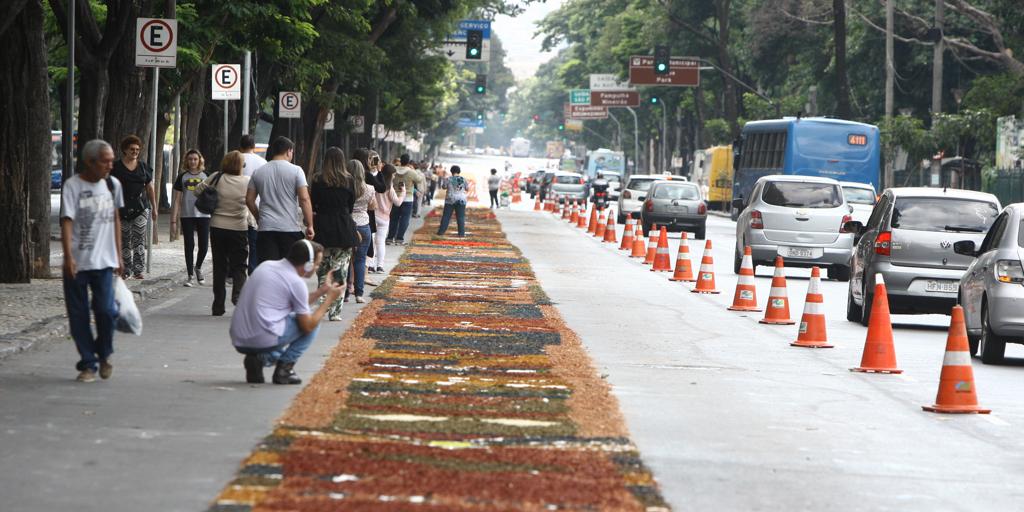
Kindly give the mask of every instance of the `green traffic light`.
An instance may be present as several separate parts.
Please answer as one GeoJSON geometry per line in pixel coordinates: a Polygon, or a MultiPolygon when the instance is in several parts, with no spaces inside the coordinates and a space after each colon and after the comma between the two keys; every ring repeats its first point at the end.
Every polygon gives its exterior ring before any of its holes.
{"type": "Polygon", "coordinates": [[[560,124],[558,127],[559,132],[564,130],[564,125],[560,124]]]}
{"type": "Polygon", "coordinates": [[[476,88],[476,92],[479,94],[483,94],[485,91],[485,87],[481,86],[477,86],[476,88]]]}
{"type": "Polygon", "coordinates": [[[659,63],[657,67],[659,71],[665,71],[666,69],[666,65],[662,63],[659,63]]]}
{"type": "Polygon", "coordinates": [[[650,99],[650,103],[652,104],[656,104],[659,102],[659,98],[655,97],[653,97],[650,99]]]}
{"type": "Polygon", "coordinates": [[[479,53],[477,49],[475,48],[471,48],[470,50],[470,54],[473,56],[475,56],[479,53]]]}

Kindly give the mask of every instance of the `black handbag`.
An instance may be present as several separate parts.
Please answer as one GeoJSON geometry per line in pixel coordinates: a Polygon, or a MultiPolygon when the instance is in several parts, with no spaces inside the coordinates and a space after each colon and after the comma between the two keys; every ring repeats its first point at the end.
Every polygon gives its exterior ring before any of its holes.
{"type": "Polygon", "coordinates": [[[195,208],[200,212],[205,214],[212,215],[217,206],[219,201],[219,197],[216,186],[224,172],[218,172],[204,189],[198,195],[194,204],[195,208]]]}

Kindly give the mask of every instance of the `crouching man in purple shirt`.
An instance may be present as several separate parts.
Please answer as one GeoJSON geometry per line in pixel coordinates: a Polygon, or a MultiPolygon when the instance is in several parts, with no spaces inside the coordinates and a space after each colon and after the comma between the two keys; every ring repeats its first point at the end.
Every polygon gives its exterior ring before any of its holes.
{"type": "Polygon", "coordinates": [[[232,317],[230,332],[232,342],[237,351],[245,355],[244,364],[247,383],[264,383],[263,367],[277,364],[271,381],[276,384],[301,384],[301,379],[293,372],[294,365],[315,339],[328,308],[343,292],[343,287],[333,280],[333,271],[329,273],[323,285],[310,294],[304,280],[312,276],[321,263],[324,248],[319,244],[304,239],[293,243],[285,259],[266,261],[259,265],[245,283],[232,317]],[[326,298],[313,312],[310,306],[322,298],[326,298]]]}

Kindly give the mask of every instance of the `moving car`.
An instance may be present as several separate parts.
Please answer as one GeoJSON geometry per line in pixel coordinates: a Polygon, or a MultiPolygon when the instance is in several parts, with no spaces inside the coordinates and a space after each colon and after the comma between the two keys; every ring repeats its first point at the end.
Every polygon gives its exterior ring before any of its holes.
{"type": "Polygon", "coordinates": [[[550,194],[560,202],[565,200],[586,202],[588,192],[585,179],[582,174],[560,171],[555,171],[550,185],[550,194]]]}
{"type": "Polygon", "coordinates": [[[638,218],[641,207],[643,203],[643,199],[653,183],[660,180],[672,180],[687,181],[685,177],[663,174],[652,174],[648,175],[632,175],[618,198],[618,217],[617,222],[620,224],[624,223],[627,215],[634,214],[634,218],[638,218]]]}
{"type": "Polygon", "coordinates": [[[846,229],[854,233],[858,243],[851,257],[852,278],[849,283],[846,319],[868,325],[876,276],[883,275],[891,313],[903,314],[949,313],[957,298],[960,280],[972,262],[972,257],[954,252],[954,242],[968,240],[979,245],[998,214],[1001,206],[994,195],[980,192],[952,189],[910,187],[885,189],[866,225],[853,221],[846,223],[846,229]]]}
{"type": "Polygon", "coordinates": [[[530,173],[528,178],[526,181],[526,192],[530,194],[532,197],[539,192],[539,186],[543,179],[545,172],[544,170],[539,170],[530,173]]]}
{"type": "Polygon", "coordinates": [[[869,184],[850,182],[840,182],[845,198],[848,204],[853,207],[852,219],[865,225],[877,200],[877,195],[873,186],[869,184]]]}
{"type": "MultiPolygon", "coordinates": [[[[736,226],[737,245],[734,249],[734,271],[738,274],[745,246],[751,246],[753,265],[773,265],[776,256],[782,256],[787,266],[804,267],[819,266],[828,268],[828,277],[842,281],[848,280],[850,276],[849,260],[853,245],[853,235],[844,228],[844,224],[852,220],[852,208],[847,204],[838,182],[830,178],[776,175],[769,175],[758,179],[750,195],[750,202],[739,215],[736,226]]],[[[742,207],[743,198],[735,198],[732,205],[737,209],[742,207]]]]}
{"type": "Polygon", "coordinates": [[[640,215],[643,232],[649,234],[653,225],[664,226],[669,231],[684,231],[693,232],[696,239],[704,239],[706,234],[707,206],[703,199],[699,188],[696,184],[674,180],[660,180],[652,183],[644,199],[640,215]]]}
{"type": "Polygon", "coordinates": [[[957,254],[975,258],[960,279],[958,301],[964,308],[971,354],[980,353],[981,361],[987,364],[1002,362],[1006,343],[1024,343],[1024,269],[1021,258],[1024,251],[1024,203],[1008,205],[995,220],[979,246],[974,239],[956,241],[952,246],[957,254]]]}

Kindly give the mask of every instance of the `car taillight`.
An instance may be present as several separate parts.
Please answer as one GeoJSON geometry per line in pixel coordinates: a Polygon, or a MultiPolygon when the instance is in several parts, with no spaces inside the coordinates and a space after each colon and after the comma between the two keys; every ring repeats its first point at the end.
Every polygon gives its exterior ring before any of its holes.
{"type": "Polygon", "coordinates": [[[705,203],[701,202],[698,207],[697,213],[701,215],[705,215],[707,211],[707,207],[705,203]]]}
{"type": "Polygon", "coordinates": [[[578,184],[579,183],[580,184],[584,184],[585,182],[585,180],[581,177],[580,176],[578,184]]]}
{"type": "Polygon", "coordinates": [[[879,232],[874,241],[874,249],[876,254],[887,256],[891,256],[891,242],[892,236],[891,232],[884,232],[879,232]]]}
{"type": "Polygon", "coordinates": [[[750,218],[750,228],[755,229],[764,229],[763,217],[760,211],[756,210],[752,210],[750,218]]]}
{"type": "Polygon", "coordinates": [[[644,204],[645,211],[649,212],[653,212],[653,203],[651,200],[647,200],[644,204]]]}
{"type": "Polygon", "coordinates": [[[1019,260],[997,260],[995,267],[996,278],[999,282],[1008,283],[1024,283],[1024,267],[1023,269],[1019,260]]]}
{"type": "Polygon", "coordinates": [[[631,199],[632,196],[631,193],[627,190],[622,193],[622,197],[625,199],[631,199]]]}
{"type": "Polygon", "coordinates": [[[852,216],[850,215],[844,215],[841,221],[839,228],[839,233],[848,233],[848,231],[845,226],[846,226],[846,223],[852,221],[852,216]]]}

